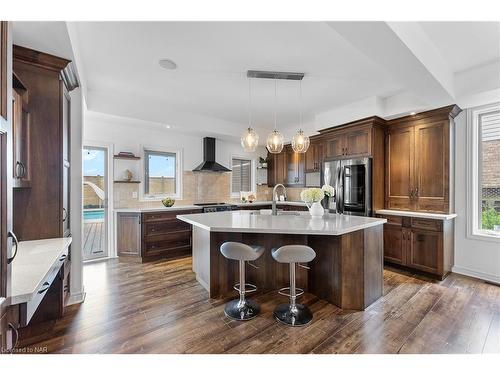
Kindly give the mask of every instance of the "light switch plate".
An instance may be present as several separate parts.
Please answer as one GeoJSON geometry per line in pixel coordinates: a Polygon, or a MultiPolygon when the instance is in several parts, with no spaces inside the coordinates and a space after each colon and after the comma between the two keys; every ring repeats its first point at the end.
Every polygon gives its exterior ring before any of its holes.
{"type": "Polygon", "coordinates": [[[132,198],[137,198],[138,196],[137,192],[135,191],[133,192],[132,193],[132,198]]]}

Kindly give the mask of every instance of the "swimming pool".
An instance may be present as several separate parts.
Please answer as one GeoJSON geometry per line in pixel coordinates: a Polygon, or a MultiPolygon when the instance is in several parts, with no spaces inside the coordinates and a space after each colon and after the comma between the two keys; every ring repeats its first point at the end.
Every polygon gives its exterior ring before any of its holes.
{"type": "Polygon", "coordinates": [[[84,221],[100,221],[104,220],[104,209],[95,209],[91,210],[84,210],[83,213],[83,217],[84,221]]]}

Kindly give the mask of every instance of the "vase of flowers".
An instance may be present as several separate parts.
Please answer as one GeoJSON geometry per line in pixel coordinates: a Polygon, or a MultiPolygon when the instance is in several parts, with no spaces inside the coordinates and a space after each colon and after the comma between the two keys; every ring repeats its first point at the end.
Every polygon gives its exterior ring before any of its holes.
{"type": "Polygon", "coordinates": [[[323,190],[319,188],[310,188],[302,191],[300,195],[302,202],[303,200],[306,204],[312,217],[322,217],[324,213],[324,209],[321,204],[322,199],[324,198],[325,194],[323,190]]]}
{"type": "Polygon", "coordinates": [[[330,204],[333,203],[333,200],[335,196],[335,189],[330,185],[326,184],[324,185],[323,185],[321,189],[323,190],[325,197],[322,202],[324,208],[328,210],[330,209],[330,204]]]}

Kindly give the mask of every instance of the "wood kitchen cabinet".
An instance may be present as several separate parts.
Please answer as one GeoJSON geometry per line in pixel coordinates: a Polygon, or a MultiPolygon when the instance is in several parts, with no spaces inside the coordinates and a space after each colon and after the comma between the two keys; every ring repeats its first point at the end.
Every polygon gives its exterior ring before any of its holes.
{"type": "Polygon", "coordinates": [[[268,153],[267,159],[268,163],[268,179],[267,184],[269,187],[273,187],[277,184],[281,183],[282,184],[286,184],[286,155],[284,150],[278,154],[274,154],[268,153]]]}
{"type": "Polygon", "coordinates": [[[453,256],[453,241],[454,231],[453,220],[439,220],[423,218],[407,217],[384,215],[376,215],[385,218],[389,221],[384,226],[384,258],[386,262],[408,268],[425,272],[436,276],[442,279],[451,271],[453,256]]]}
{"type": "Polygon", "coordinates": [[[385,178],[386,182],[385,203],[386,208],[391,209],[448,213],[453,211],[453,201],[449,199],[453,194],[453,176],[454,165],[453,160],[450,156],[450,146],[453,141],[454,123],[454,118],[461,110],[456,106],[451,106],[389,121],[386,139],[386,167],[385,178]]]}
{"type": "Polygon", "coordinates": [[[8,87],[7,80],[8,74],[10,74],[7,70],[7,65],[8,59],[7,55],[8,51],[8,21],[0,21],[0,116],[3,120],[7,121],[8,91],[8,87]]]}
{"type": "Polygon", "coordinates": [[[323,162],[323,151],[324,145],[318,140],[311,143],[309,148],[305,154],[305,172],[308,173],[318,172],[321,170],[321,166],[323,162]]]}
{"type": "Polygon", "coordinates": [[[330,136],[327,136],[327,148],[326,157],[331,158],[355,157],[370,156],[372,153],[372,145],[371,141],[372,133],[372,128],[370,124],[367,125],[363,124],[355,124],[345,128],[343,128],[333,132],[330,136]]]}
{"type": "Polygon", "coordinates": [[[30,117],[28,101],[28,92],[26,88],[21,82],[14,73],[13,78],[12,103],[12,126],[13,148],[13,188],[24,188],[31,187],[31,161],[30,147],[31,143],[30,128],[30,117]]]}
{"type": "Polygon", "coordinates": [[[145,262],[160,259],[173,259],[190,256],[192,252],[192,230],[191,225],[177,219],[176,215],[186,214],[201,213],[203,210],[198,209],[194,210],[173,210],[139,213],[141,212],[117,212],[117,253],[121,260],[128,260],[145,262]]]}
{"type": "MultiPolygon", "coordinates": [[[[68,236],[70,232],[70,135],[70,108],[71,104],[68,89],[76,87],[68,84],[67,76],[68,60],[19,46],[13,46],[13,70],[15,77],[13,84],[17,81],[21,84],[29,95],[24,102],[29,104],[28,126],[21,129],[20,141],[15,142],[27,157],[15,155],[26,167],[26,174],[29,178],[29,189],[14,189],[13,196],[14,229],[20,240],[32,240],[68,236]]],[[[15,126],[14,134],[19,127],[15,126]]],[[[18,170],[23,170],[22,165],[18,170]]]]}
{"type": "Polygon", "coordinates": [[[304,153],[300,153],[294,152],[291,146],[286,145],[283,152],[285,156],[286,170],[286,182],[285,186],[290,187],[300,187],[305,186],[305,168],[304,153]]]}

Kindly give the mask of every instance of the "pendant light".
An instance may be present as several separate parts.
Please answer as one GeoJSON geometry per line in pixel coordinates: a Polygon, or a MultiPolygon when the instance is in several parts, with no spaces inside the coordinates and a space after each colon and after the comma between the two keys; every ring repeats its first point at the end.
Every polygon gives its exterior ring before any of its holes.
{"type": "Polygon", "coordinates": [[[299,107],[299,129],[292,139],[292,148],[295,152],[300,153],[306,153],[309,147],[310,141],[309,137],[305,135],[302,129],[302,96],[301,79],[299,82],[299,102],[300,100],[299,107]]]}
{"type": "Polygon", "coordinates": [[[248,82],[248,108],[249,124],[247,130],[242,134],[241,139],[241,145],[246,152],[254,152],[258,144],[259,137],[257,133],[252,129],[251,124],[252,119],[251,118],[252,107],[251,106],[251,80],[249,77],[248,82]]]}
{"type": "Polygon", "coordinates": [[[277,130],[277,115],[276,111],[277,101],[277,79],[275,79],[275,83],[274,116],[274,131],[268,135],[267,140],[267,144],[266,146],[269,152],[275,154],[279,153],[283,150],[284,144],[284,138],[282,134],[277,130]]]}

